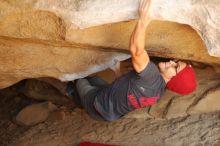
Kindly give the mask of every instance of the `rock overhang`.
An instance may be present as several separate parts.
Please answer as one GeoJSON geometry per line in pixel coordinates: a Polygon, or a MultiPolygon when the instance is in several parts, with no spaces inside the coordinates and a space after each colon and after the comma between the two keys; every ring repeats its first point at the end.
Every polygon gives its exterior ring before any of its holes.
{"type": "MultiPolygon", "coordinates": [[[[63,81],[67,81],[82,77],[104,69],[112,65],[115,59],[122,60],[129,57],[128,52],[129,37],[134,27],[137,16],[138,0],[115,0],[111,1],[105,0],[66,0],[62,1],[54,0],[46,0],[48,1],[39,0],[29,1],[21,0],[12,2],[8,1],[0,1],[1,12],[0,25],[1,45],[1,53],[2,63],[1,70],[3,77],[6,75],[10,78],[2,78],[2,84],[1,88],[8,86],[22,79],[48,76],[57,78],[63,81]],[[89,52],[84,50],[85,48],[94,50],[98,49],[100,51],[89,52]],[[74,53],[65,53],[65,52],[77,51],[74,53]],[[119,53],[117,50],[126,50],[119,53]],[[91,60],[92,55],[97,57],[91,60]],[[68,59],[72,57],[78,59],[68,59]],[[76,44],[82,44],[77,47],[76,44]],[[18,57],[23,59],[14,59],[18,57]],[[81,51],[78,50],[81,46],[81,51]],[[105,54],[100,57],[100,54],[105,54]]],[[[201,62],[211,64],[219,64],[220,60],[218,56],[219,52],[219,42],[215,40],[219,37],[219,17],[216,12],[220,11],[217,1],[208,2],[188,0],[183,2],[175,0],[164,1],[160,0],[152,0],[151,12],[153,19],[158,21],[152,21],[146,33],[147,37],[146,44],[146,48],[151,56],[157,56],[171,58],[177,58],[201,62]]]]}

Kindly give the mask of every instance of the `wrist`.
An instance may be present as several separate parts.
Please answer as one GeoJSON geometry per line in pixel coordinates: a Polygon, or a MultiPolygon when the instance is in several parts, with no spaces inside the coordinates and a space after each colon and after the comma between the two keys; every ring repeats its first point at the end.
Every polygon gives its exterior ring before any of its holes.
{"type": "Polygon", "coordinates": [[[146,28],[150,22],[150,19],[147,20],[139,19],[138,22],[140,26],[146,28]]]}

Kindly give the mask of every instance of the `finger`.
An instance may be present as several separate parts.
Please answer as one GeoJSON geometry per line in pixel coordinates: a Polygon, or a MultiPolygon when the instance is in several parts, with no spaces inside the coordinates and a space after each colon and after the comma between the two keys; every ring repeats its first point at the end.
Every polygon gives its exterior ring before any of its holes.
{"type": "Polygon", "coordinates": [[[143,10],[146,6],[146,4],[148,0],[142,0],[142,3],[141,6],[143,10]]]}
{"type": "Polygon", "coordinates": [[[140,0],[139,5],[139,9],[142,9],[143,8],[143,4],[144,0],[140,0]]]}
{"type": "Polygon", "coordinates": [[[150,0],[145,0],[143,6],[146,11],[149,7],[150,5],[150,0]]]}

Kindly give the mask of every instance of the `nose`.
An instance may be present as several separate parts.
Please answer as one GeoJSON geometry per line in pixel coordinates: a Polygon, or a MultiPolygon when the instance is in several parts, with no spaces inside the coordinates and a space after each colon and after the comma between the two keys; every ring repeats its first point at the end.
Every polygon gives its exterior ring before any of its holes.
{"type": "Polygon", "coordinates": [[[175,66],[177,64],[172,60],[169,61],[170,66],[175,66]]]}

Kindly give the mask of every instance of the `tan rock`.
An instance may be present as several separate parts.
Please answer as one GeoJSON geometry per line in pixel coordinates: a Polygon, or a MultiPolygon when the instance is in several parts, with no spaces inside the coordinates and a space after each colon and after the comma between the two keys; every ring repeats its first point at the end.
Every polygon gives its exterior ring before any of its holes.
{"type": "Polygon", "coordinates": [[[188,111],[189,114],[202,113],[206,113],[218,111],[220,110],[220,105],[219,107],[220,103],[219,99],[220,93],[220,87],[216,87],[218,88],[211,89],[207,91],[195,105],[191,106],[191,107],[188,111]]]}
{"type": "MultiPolygon", "coordinates": [[[[146,32],[146,42],[145,46],[151,56],[155,56],[172,58],[176,58],[197,61],[205,63],[216,64],[220,64],[220,58],[210,56],[207,52],[207,50],[202,40],[199,36],[196,31],[191,28],[190,26],[166,21],[152,21],[149,26],[146,32]]],[[[73,42],[83,44],[88,44],[94,46],[101,46],[111,48],[126,50],[129,48],[129,42],[130,36],[133,30],[136,23],[134,20],[129,22],[111,24],[89,28],[81,30],[68,29],[66,33],[66,41],[73,42]]]]}
{"type": "Polygon", "coordinates": [[[171,102],[174,97],[175,99],[175,95],[173,95],[173,93],[171,91],[167,90],[163,96],[161,98],[158,103],[154,105],[150,108],[149,113],[152,117],[159,119],[161,119],[165,118],[171,102]]]}
{"type": "Polygon", "coordinates": [[[64,95],[59,92],[59,90],[58,90],[51,85],[42,81],[41,81],[34,79],[30,79],[28,80],[27,80],[24,86],[23,92],[27,97],[32,98],[39,100],[43,100],[50,101],[53,103],[60,105],[71,105],[69,104],[73,101],[71,99],[64,95]]]}
{"type": "Polygon", "coordinates": [[[172,100],[172,102],[170,104],[166,114],[166,118],[169,119],[180,117],[183,117],[187,115],[187,110],[188,108],[193,102],[196,97],[195,94],[191,94],[186,96],[177,95],[177,93],[172,100]]]}
{"type": "MultiPolygon", "coordinates": [[[[137,18],[137,11],[139,0],[82,0],[84,1],[78,0],[28,0],[30,1],[22,0],[17,0],[12,3],[5,1],[0,1],[0,21],[4,23],[4,28],[11,28],[6,30],[2,29],[4,32],[17,32],[19,36],[29,35],[28,31],[25,27],[29,28],[31,33],[36,28],[40,29],[35,33],[43,38],[49,34],[49,38],[53,38],[57,35],[58,38],[62,38],[63,30],[62,20],[67,24],[66,29],[80,27],[78,28],[83,28],[105,24],[131,20],[137,18]],[[59,22],[52,18],[56,15],[61,21],[59,22]],[[57,28],[57,24],[62,24],[58,30],[52,28],[57,28]],[[40,15],[35,15],[36,13],[31,11],[39,11],[40,15]],[[53,13],[52,16],[47,17],[49,13],[53,13]],[[50,36],[51,33],[56,35],[54,36],[50,36]],[[48,24],[52,26],[51,28],[47,26],[48,24]],[[17,28],[21,28],[21,33],[17,28]],[[15,26],[14,30],[11,26],[15,26]],[[12,23],[8,22],[12,20],[12,23]],[[58,33],[61,32],[61,35],[58,33]]],[[[220,34],[219,26],[220,18],[218,14],[220,5],[218,1],[201,1],[187,0],[183,2],[176,0],[170,0],[166,1],[162,0],[154,0],[151,5],[150,12],[152,17],[157,20],[163,20],[181,23],[182,24],[187,24],[196,30],[206,44],[209,54],[213,56],[220,56],[219,48],[220,48],[219,38],[220,34]]]]}
{"type": "Polygon", "coordinates": [[[65,24],[62,20],[53,13],[44,11],[20,11],[22,12],[18,12],[10,14],[6,16],[5,16],[3,21],[0,21],[0,35],[5,36],[12,36],[18,38],[29,38],[33,39],[52,40],[64,40],[65,38],[65,28],[66,30],[65,24]]]}
{"type": "Polygon", "coordinates": [[[150,116],[148,112],[150,111],[149,110],[150,107],[147,107],[145,108],[138,109],[126,115],[124,118],[139,119],[145,119],[152,118],[151,114],[150,116]]]}
{"type": "MultiPolygon", "coordinates": [[[[137,18],[137,10],[138,0],[115,0],[111,1],[107,0],[66,0],[62,1],[56,0],[16,0],[12,1],[0,1],[0,88],[5,88],[21,80],[29,78],[52,77],[64,81],[69,81],[89,75],[105,69],[113,65],[117,59],[120,61],[128,58],[129,38],[136,22],[129,20],[137,18]],[[84,28],[91,27],[86,29],[76,29],[76,27],[84,28]],[[129,21],[129,22],[114,23],[112,22],[129,21]]],[[[151,56],[156,56],[170,58],[178,58],[206,63],[210,65],[216,65],[216,72],[205,66],[201,67],[196,71],[199,79],[198,88],[194,94],[187,96],[182,96],[171,93],[166,93],[165,97],[156,105],[150,109],[150,115],[159,118],[173,118],[193,113],[204,112],[200,108],[205,107],[205,103],[211,104],[220,91],[210,91],[219,84],[219,71],[220,57],[212,57],[208,54],[215,56],[219,56],[220,52],[219,50],[220,46],[219,39],[220,33],[219,26],[220,19],[218,14],[219,10],[219,1],[201,1],[187,0],[183,2],[175,0],[154,0],[150,9],[152,15],[154,19],[166,21],[152,21],[146,32],[146,49],[151,56]]],[[[133,117],[141,117],[147,115],[145,109],[140,112],[134,113],[133,117]]],[[[39,94],[37,89],[34,95],[35,98],[48,99],[39,94]]],[[[211,111],[218,110],[217,103],[213,108],[206,110],[211,111]]],[[[26,92],[26,95],[31,96],[30,92],[26,92]]]]}
{"type": "MultiPolygon", "coordinates": [[[[57,0],[52,1],[32,0],[28,1],[24,0],[17,0],[12,3],[8,1],[0,1],[0,35],[9,37],[0,37],[0,88],[5,88],[23,79],[29,78],[52,77],[64,81],[68,81],[83,77],[105,69],[114,64],[114,60],[123,60],[129,58],[128,54],[129,38],[134,27],[135,21],[103,25],[81,30],[75,29],[75,24],[82,26],[85,24],[91,26],[133,19],[137,17],[136,16],[138,1],[128,0],[111,1],[105,0],[90,0],[80,1],[76,0],[64,1],[61,3],[57,0]],[[119,52],[115,49],[126,50],[125,53],[119,52]],[[106,9],[105,5],[110,6],[106,9]],[[16,38],[24,38],[22,39],[14,39],[16,38]]],[[[197,32],[197,24],[199,27],[199,32],[203,32],[203,26],[205,31],[203,36],[206,37],[206,31],[209,36],[210,29],[216,29],[218,17],[216,17],[212,10],[216,10],[216,6],[214,2],[200,2],[208,9],[204,13],[204,8],[197,2],[190,3],[191,0],[186,1],[184,5],[190,4],[192,12],[197,8],[202,10],[198,16],[201,21],[194,22],[194,14],[191,18],[186,17],[188,13],[186,14],[178,13],[182,15],[176,18],[176,13],[171,13],[169,9],[172,5],[177,6],[172,10],[179,11],[185,11],[188,7],[180,8],[179,1],[171,0],[166,2],[157,0],[152,3],[152,15],[156,16],[155,12],[158,12],[157,16],[164,20],[171,20],[175,19],[189,25],[185,25],[166,21],[152,21],[147,31],[146,49],[151,56],[155,56],[184,59],[189,60],[198,61],[211,64],[220,64],[220,58],[209,56],[207,49],[197,32]],[[213,26],[208,24],[201,16],[206,16],[210,13],[209,21],[213,17],[213,26]]],[[[215,39],[218,34],[216,30],[206,43],[212,41],[209,46],[217,46],[215,39]]]]}
{"type": "Polygon", "coordinates": [[[66,115],[64,111],[55,111],[51,113],[50,112],[48,119],[48,121],[53,122],[55,122],[60,121],[65,119],[66,115]]]}
{"type": "Polygon", "coordinates": [[[90,46],[75,44],[70,44],[63,42],[57,42],[39,41],[15,39],[4,37],[0,37],[0,70],[1,74],[0,79],[0,88],[4,88],[13,84],[23,79],[29,78],[50,77],[56,78],[63,81],[70,81],[75,79],[84,77],[88,75],[107,68],[115,63],[115,59],[120,61],[125,59],[129,57],[129,55],[124,53],[103,50],[103,49],[90,46]]]}
{"type": "Polygon", "coordinates": [[[43,102],[45,103],[35,104],[31,105],[26,107],[19,112],[15,119],[18,124],[28,126],[32,126],[39,123],[44,122],[48,117],[49,113],[55,110],[57,108],[52,103],[48,102],[43,102]]]}
{"type": "MultiPolygon", "coordinates": [[[[60,42],[42,41],[19,39],[14,39],[6,37],[0,37],[0,69],[1,73],[0,80],[0,89],[11,85],[23,79],[30,78],[49,77],[53,77],[64,81],[68,81],[87,76],[88,75],[105,69],[113,65],[116,60],[123,60],[129,57],[128,54],[111,50],[112,51],[106,49],[118,41],[118,47],[124,46],[128,44],[121,38],[129,38],[127,33],[120,35],[111,41],[110,40],[108,45],[106,40],[102,42],[93,38],[101,38],[101,34],[96,36],[97,32],[101,32],[105,30],[113,30],[116,28],[126,26],[122,30],[126,30],[126,27],[130,27],[133,23],[129,23],[124,25],[120,24],[117,24],[113,26],[105,26],[85,31],[77,31],[75,32],[79,38],[78,39],[81,43],[94,42],[92,45],[106,45],[107,47],[105,50],[100,47],[94,47],[86,45],[81,45],[73,43],[60,42]],[[84,40],[80,39],[80,37],[86,39],[84,40]]],[[[181,33],[174,35],[176,40],[172,40],[173,37],[166,38],[164,42],[171,41],[164,46],[171,49],[158,48],[164,45],[158,42],[158,46],[155,45],[160,35],[157,35],[147,42],[152,42],[155,48],[152,48],[146,44],[148,49],[149,55],[188,59],[214,64],[220,63],[220,59],[215,57],[208,56],[203,47],[202,49],[201,39],[194,37],[195,33],[190,35],[191,30],[187,28],[186,31],[182,31],[181,33]],[[185,34],[189,38],[181,45],[181,34],[185,34]],[[197,42],[191,41],[193,44],[187,43],[192,39],[199,41],[197,42]],[[185,48],[185,50],[176,49],[179,44],[179,48],[185,48]],[[191,48],[196,50],[193,55],[191,48]],[[174,42],[178,42],[178,35],[179,37],[179,43],[171,43],[174,42]],[[174,44],[173,48],[169,44],[174,44]]],[[[163,28],[160,33],[173,26],[174,25],[169,25],[163,28]]],[[[109,31],[108,36],[113,36],[109,31]]],[[[74,40],[78,40],[76,36],[74,40]]],[[[161,27],[167,23],[161,25],[161,27]]]]}

